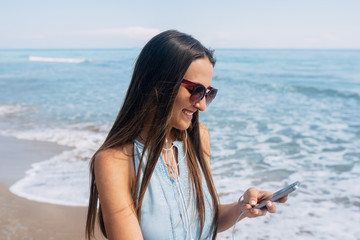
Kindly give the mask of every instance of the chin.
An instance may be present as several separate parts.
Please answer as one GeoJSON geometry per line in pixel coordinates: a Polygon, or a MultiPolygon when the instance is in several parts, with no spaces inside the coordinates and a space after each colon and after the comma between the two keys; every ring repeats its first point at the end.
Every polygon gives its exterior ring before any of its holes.
{"type": "Polygon", "coordinates": [[[176,129],[181,130],[186,130],[190,127],[190,123],[192,122],[185,123],[184,121],[183,123],[179,123],[173,127],[176,129]]]}

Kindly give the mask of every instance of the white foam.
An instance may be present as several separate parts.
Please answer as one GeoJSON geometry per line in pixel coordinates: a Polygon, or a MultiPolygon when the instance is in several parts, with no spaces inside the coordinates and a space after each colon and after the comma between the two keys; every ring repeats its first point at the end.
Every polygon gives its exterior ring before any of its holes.
{"type": "MultiPolygon", "coordinates": [[[[356,214],[359,210],[354,201],[356,202],[359,187],[356,187],[352,190],[344,193],[344,189],[356,185],[355,180],[348,179],[344,182],[330,180],[323,184],[322,179],[329,179],[333,178],[327,173],[319,175],[322,171],[316,173],[312,172],[308,176],[295,174],[285,182],[290,183],[296,180],[302,181],[302,186],[295,192],[291,194],[286,204],[276,204],[277,208],[277,214],[268,214],[265,217],[253,219],[245,219],[239,222],[236,227],[235,239],[285,239],[289,238],[294,239],[351,239],[355,240],[360,231],[356,228],[356,223],[360,222],[360,214],[356,214]]],[[[219,190],[228,192],[224,195],[220,192],[222,203],[234,202],[242,193],[252,183],[245,179],[231,179],[223,180],[215,179],[215,181],[224,187],[217,186],[219,190]],[[227,190],[229,185],[236,191],[232,192],[227,190]],[[242,189],[237,186],[241,185],[242,189]]],[[[263,182],[258,187],[259,189],[274,190],[280,189],[286,183],[274,182],[263,182]]],[[[219,239],[232,239],[232,228],[222,233],[219,233],[219,239]]]]}
{"type": "Polygon", "coordinates": [[[32,165],[31,169],[26,172],[26,176],[11,186],[10,191],[19,196],[32,200],[43,202],[72,206],[85,206],[88,204],[89,188],[89,178],[88,161],[80,161],[76,159],[77,154],[76,151],[67,151],[54,157],[49,160],[33,164],[32,165]]]}
{"type": "Polygon", "coordinates": [[[21,139],[30,140],[50,142],[57,143],[57,144],[76,148],[85,151],[86,149],[91,150],[95,150],[104,139],[106,132],[102,131],[109,128],[105,125],[98,126],[96,127],[92,127],[89,125],[84,124],[82,125],[72,125],[61,128],[40,128],[30,129],[26,131],[18,130],[0,129],[0,134],[11,136],[21,139]]]}
{"type": "MultiPolygon", "coordinates": [[[[265,218],[246,219],[237,224],[235,239],[346,239],[357,240],[360,232],[357,226],[360,221],[359,207],[360,191],[360,185],[356,183],[360,179],[359,150],[360,142],[355,128],[340,114],[325,114],[323,109],[331,109],[332,103],[324,101],[319,103],[311,99],[294,104],[299,110],[282,111],[281,114],[270,114],[272,108],[277,112],[281,105],[275,107],[271,105],[267,106],[268,98],[255,103],[252,108],[241,105],[242,111],[238,112],[237,119],[230,111],[226,119],[228,126],[220,127],[223,123],[214,119],[208,120],[212,144],[212,170],[214,181],[222,203],[234,203],[246,189],[251,186],[270,191],[275,191],[299,179],[302,183],[301,188],[290,196],[289,201],[285,204],[277,204],[277,214],[268,214],[265,218]],[[345,154],[352,154],[353,157],[345,158],[345,154]],[[265,115],[262,110],[269,108],[265,115]],[[241,123],[246,120],[246,124],[241,123]]],[[[219,239],[232,239],[231,229],[219,234],[219,239]]],[[[222,107],[219,103],[221,109],[228,109],[225,101],[222,107]]],[[[286,102],[295,101],[290,98],[282,101],[286,102]]]]}
{"type": "Polygon", "coordinates": [[[36,129],[25,131],[4,130],[0,131],[0,134],[16,137],[22,139],[52,142],[67,146],[73,147],[73,149],[62,153],[48,160],[32,164],[31,168],[25,173],[25,177],[21,179],[11,186],[10,191],[19,196],[32,200],[57,204],[76,206],[85,206],[88,204],[89,188],[89,160],[100,145],[101,145],[106,133],[100,130],[106,126],[73,125],[65,128],[45,129],[36,129]]]}
{"type": "Polygon", "coordinates": [[[43,57],[33,56],[29,56],[29,61],[42,62],[49,62],[66,63],[81,63],[86,61],[86,59],[80,58],[61,58],[43,57]]]}
{"type": "Polygon", "coordinates": [[[0,116],[2,115],[6,115],[15,113],[27,111],[31,109],[31,107],[27,105],[15,103],[8,103],[6,104],[0,104],[0,116]]]}

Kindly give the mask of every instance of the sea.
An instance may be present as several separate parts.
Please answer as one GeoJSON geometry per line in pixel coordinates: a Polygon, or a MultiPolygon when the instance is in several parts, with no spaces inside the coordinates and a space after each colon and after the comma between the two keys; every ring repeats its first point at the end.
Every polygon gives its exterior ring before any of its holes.
{"type": "MultiPolygon", "coordinates": [[[[242,220],[233,228],[219,234],[217,239],[310,239],[323,240],[334,239],[353,240],[360,239],[360,50],[272,49],[215,49],[216,64],[211,85],[219,89],[217,97],[200,116],[200,120],[209,128],[211,140],[211,164],[213,177],[221,203],[233,203],[250,187],[274,192],[296,181],[302,182],[300,188],[291,194],[285,204],[276,204],[278,212],[261,217],[242,220]]],[[[73,206],[87,206],[89,190],[89,160],[104,140],[121,106],[130,81],[135,61],[141,49],[129,49],[34,49],[0,50],[0,134],[28,140],[51,142],[66,146],[70,149],[48,159],[34,163],[10,189],[16,195],[36,201],[73,206]]]]}

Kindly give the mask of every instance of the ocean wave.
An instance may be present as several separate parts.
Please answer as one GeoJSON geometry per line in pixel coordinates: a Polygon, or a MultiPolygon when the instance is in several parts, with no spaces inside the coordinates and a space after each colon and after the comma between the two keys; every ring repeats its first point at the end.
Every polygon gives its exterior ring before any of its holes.
{"type": "Polygon", "coordinates": [[[32,109],[32,107],[28,105],[16,103],[5,103],[1,104],[0,102],[0,116],[8,115],[16,113],[28,111],[32,109]]]}
{"type": "Polygon", "coordinates": [[[11,136],[20,139],[56,143],[60,145],[77,148],[83,151],[89,150],[91,151],[96,150],[105,138],[106,131],[108,130],[108,126],[103,125],[99,126],[94,126],[87,124],[77,124],[63,127],[55,128],[46,128],[42,127],[40,128],[30,129],[26,131],[22,130],[8,129],[0,129],[0,134],[7,136],[11,136]]]}
{"type": "Polygon", "coordinates": [[[256,82],[243,80],[242,83],[245,84],[249,85],[251,87],[258,89],[264,89],[269,91],[292,92],[303,94],[311,97],[314,96],[321,96],[339,98],[349,99],[353,99],[359,101],[360,101],[360,94],[356,92],[354,92],[350,90],[342,90],[327,88],[320,88],[312,86],[305,86],[295,85],[293,86],[285,85],[278,83],[262,83],[264,82],[258,83],[256,82]]]}
{"type": "Polygon", "coordinates": [[[93,126],[88,124],[78,124],[60,128],[43,128],[28,130],[0,130],[0,134],[33,141],[42,141],[56,143],[65,146],[73,147],[72,149],[63,152],[47,160],[32,164],[30,169],[26,171],[25,176],[10,187],[11,192],[21,197],[35,201],[72,206],[86,206],[88,202],[89,190],[89,162],[92,156],[104,140],[106,125],[93,126]]]}
{"type": "Polygon", "coordinates": [[[6,79],[11,78],[14,76],[10,74],[0,74],[0,79],[6,79]]]}
{"type": "MultiPolygon", "coordinates": [[[[271,82],[267,82],[264,80],[259,80],[259,81],[252,79],[252,75],[242,79],[233,77],[227,77],[223,78],[215,74],[213,80],[216,84],[220,86],[225,85],[236,85],[240,89],[244,91],[244,89],[248,88],[247,92],[248,91],[253,90],[262,90],[279,93],[277,92],[284,93],[288,92],[299,93],[311,97],[316,96],[337,98],[352,99],[360,101],[360,91],[356,86],[343,88],[339,89],[334,85],[330,85],[322,84],[321,87],[316,86],[302,85],[295,83],[292,84],[273,81],[271,82]]],[[[238,88],[233,88],[234,90],[238,88]]]]}
{"type": "Polygon", "coordinates": [[[86,61],[86,59],[82,58],[61,58],[45,57],[33,56],[29,56],[29,61],[40,62],[49,62],[66,63],[82,63],[86,61]]]}
{"type": "Polygon", "coordinates": [[[21,197],[31,200],[42,202],[72,206],[86,206],[88,202],[89,190],[89,169],[88,171],[89,161],[78,161],[75,159],[78,151],[75,149],[70,151],[66,151],[48,160],[32,164],[31,168],[26,172],[26,176],[15,183],[10,188],[11,192],[21,197]]]}
{"type": "Polygon", "coordinates": [[[351,99],[360,100],[360,95],[357,93],[352,92],[348,91],[343,91],[332,89],[320,89],[315,87],[299,86],[295,86],[291,89],[294,91],[308,95],[324,95],[330,97],[335,97],[351,99]]]}

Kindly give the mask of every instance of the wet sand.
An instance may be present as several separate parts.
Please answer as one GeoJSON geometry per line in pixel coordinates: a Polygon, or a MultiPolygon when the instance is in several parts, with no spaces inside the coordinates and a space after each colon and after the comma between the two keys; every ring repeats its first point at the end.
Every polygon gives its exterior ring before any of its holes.
{"type": "Polygon", "coordinates": [[[46,240],[44,239],[58,240],[85,239],[85,226],[87,207],[72,207],[38,202],[25,199],[12,194],[9,190],[10,186],[25,175],[25,171],[30,168],[32,163],[45,160],[70,148],[51,143],[23,140],[10,137],[0,136],[0,234],[0,239],[27,239],[46,240]]]}

